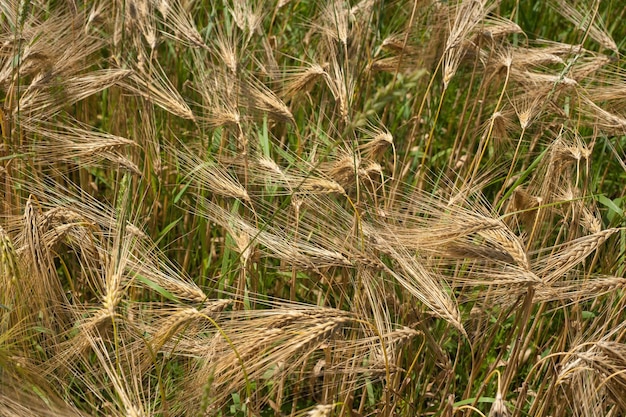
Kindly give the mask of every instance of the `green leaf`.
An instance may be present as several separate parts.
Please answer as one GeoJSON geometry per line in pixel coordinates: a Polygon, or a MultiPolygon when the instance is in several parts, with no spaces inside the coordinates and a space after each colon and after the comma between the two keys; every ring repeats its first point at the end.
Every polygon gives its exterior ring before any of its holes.
{"type": "Polygon", "coordinates": [[[174,295],[153,281],[145,277],[140,275],[136,275],[135,278],[164,297],[172,301],[176,302],[178,301],[174,295]]]}
{"type": "Polygon", "coordinates": [[[50,401],[43,391],[38,387],[34,385],[32,385],[31,388],[34,393],[44,402],[49,406],[51,405],[50,402],[50,401]]]}
{"type": "Polygon", "coordinates": [[[268,121],[266,114],[263,119],[263,124],[262,131],[259,138],[262,152],[264,157],[270,158],[270,144],[269,140],[268,121]]]}
{"type": "Polygon", "coordinates": [[[176,195],[173,200],[173,203],[176,204],[182,197],[182,196],[187,190],[190,186],[191,184],[191,180],[189,180],[176,195]]]}
{"type": "Polygon", "coordinates": [[[583,311],[582,314],[582,318],[585,319],[591,319],[596,317],[596,315],[594,312],[590,311],[583,311]]]}
{"type": "Polygon", "coordinates": [[[32,329],[40,333],[45,334],[51,335],[54,334],[50,329],[40,326],[33,326],[32,329]]]}
{"type": "Polygon", "coordinates": [[[370,407],[371,406],[375,405],[375,400],[374,389],[372,381],[368,378],[366,378],[366,386],[368,397],[370,407]]]}
{"type": "Polygon", "coordinates": [[[619,207],[618,204],[621,204],[621,198],[616,199],[612,200],[608,198],[605,195],[601,194],[596,196],[596,200],[601,204],[608,208],[609,210],[608,216],[609,220],[613,219],[615,215],[619,215],[621,217],[625,216],[624,215],[622,208],[619,207]]]}
{"type": "Polygon", "coordinates": [[[479,397],[477,401],[475,397],[455,402],[452,407],[459,407],[465,405],[473,404],[474,402],[481,403],[493,403],[495,402],[495,398],[491,397],[479,397]]]}
{"type": "Polygon", "coordinates": [[[164,229],[159,232],[159,238],[163,237],[164,236],[176,226],[182,219],[183,218],[178,218],[167,225],[164,229]]]}

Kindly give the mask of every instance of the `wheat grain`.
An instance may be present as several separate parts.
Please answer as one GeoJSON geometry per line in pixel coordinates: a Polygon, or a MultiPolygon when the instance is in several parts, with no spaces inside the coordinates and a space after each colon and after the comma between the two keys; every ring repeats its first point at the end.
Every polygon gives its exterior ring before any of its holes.
{"type": "Polygon", "coordinates": [[[323,66],[316,63],[311,64],[303,70],[298,67],[291,71],[284,78],[285,85],[281,90],[281,95],[287,100],[292,99],[299,94],[303,94],[311,90],[316,83],[321,79],[328,76],[325,69],[326,65],[323,66]]]}
{"type": "Polygon", "coordinates": [[[604,28],[600,17],[597,13],[597,8],[593,11],[587,10],[583,4],[578,4],[575,6],[562,0],[557,2],[552,2],[551,6],[564,17],[575,25],[576,28],[582,31],[586,31],[592,38],[605,48],[609,49],[618,54],[619,53],[617,45],[604,28]],[[581,8],[579,11],[576,7],[581,8]]]}
{"type": "Polygon", "coordinates": [[[570,241],[560,247],[553,249],[558,249],[553,253],[548,255],[539,261],[534,265],[537,275],[547,282],[552,282],[559,279],[566,273],[574,267],[579,264],[601,245],[609,239],[614,234],[622,229],[617,228],[608,229],[570,241]]]}

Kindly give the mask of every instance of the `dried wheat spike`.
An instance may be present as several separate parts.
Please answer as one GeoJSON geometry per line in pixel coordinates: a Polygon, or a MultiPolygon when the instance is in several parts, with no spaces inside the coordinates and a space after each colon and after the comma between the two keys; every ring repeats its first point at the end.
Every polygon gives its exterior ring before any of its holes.
{"type": "Polygon", "coordinates": [[[199,288],[194,284],[186,282],[181,280],[173,279],[167,279],[159,282],[163,287],[165,289],[170,292],[178,298],[182,300],[186,300],[190,302],[197,303],[201,303],[206,301],[207,297],[205,293],[199,288]]]}
{"type": "Polygon", "coordinates": [[[578,29],[589,34],[590,37],[596,41],[603,47],[609,49],[619,56],[619,50],[615,42],[610,36],[604,26],[599,15],[590,10],[587,10],[583,3],[579,3],[575,5],[564,0],[552,1],[551,6],[559,13],[573,24],[578,29]],[[594,17],[593,21],[589,18],[592,16],[594,17]],[[576,7],[580,9],[579,11],[576,7]]]}
{"type": "Polygon", "coordinates": [[[216,194],[240,199],[244,201],[250,201],[250,197],[245,187],[220,164],[213,160],[204,161],[199,157],[193,154],[191,150],[186,149],[179,151],[172,149],[178,156],[184,169],[197,181],[199,187],[216,194]]]}
{"type": "Polygon", "coordinates": [[[183,45],[188,47],[195,48],[209,49],[202,38],[195,24],[193,19],[184,7],[179,1],[174,1],[169,3],[165,0],[160,0],[156,6],[163,18],[159,20],[163,27],[170,30],[162,30],[161,33],[166,37],[173,39],[183,45]]]}
{"type": "Polygon", "coordinates": [[[358,150],[364,159],[368,160],[378,161],[389,148],[394,148],[393,136],[387,131],[378,129],[371,132],[372,134],[368,139],[366,143],[359,145],[358,150]]]}
{"type": "Polygon", "coordinates": [[[563,366],[558,378],[559,385],[564,383],[571,384],[580,374],[588,374],[591,378],[593,388],[597,391],[601,389],[607,392],[612,401],[626,409],[626,399],[623,394],[626,389],[626,376],[623,371],[626,367],[626,344],[607,340],[601,340],[593,343],[585,343],[581,345],[587,347],[585,351],[578,351],[578,347],[572,350],[568,356],[568,360],[563,366]]]}
{"type": "Polygon", "coordinates": [[[318,404],[310,410],[306,412],[305,416],[308,417],[326,417],[330,416],[330,414],[333,408],[333,405],[330,405],[318,404]]]}
{"type": "Polygon", "coordinates": [[[192,111],[180,94],[167,77],[158,63],[153,63],[150,74],[148,74],[139,68],[117,84],[153,103],[176,116],[186,119],[195,121],[196,119],[192,111]]]}
{"type": "Polygon", "coordinates": [[[501,229],[484,230],[478,233],[478,234],[487,238],[492,242],[496,244],[511,256],[511,257],[518,266],[527,270],[530,270],[530,265],[526,251],[523,242],[515,235],[507,229],[501,229]]]}
{"type": "Polygon", "coordinates": [[[284,102],[278,98],[274,92],[268,87],[250,75],[247,80],[240,85],[240,103],[247,103],[252,114],[257,113],[264,115],[266,114],[277,121],[286,122],[295,122],[290,110],[284,102]]]}
{"type": "Polygon", "coordinates": [[[309,92],[318,81],[328,75],[326,71],[327,65],[323,66],[319,64],[316,63],[310,64],[303,71],[299,67],[293,70],[284,80],[285,84],[281,91],[281,95],[287,100],[292,99],[298,95],[309,92]]]}
{"type": "Polygon", "coordinates": [[[123,294],[121,286],[121,276],[117,273],[112,273],[106,280],[106,291],[102,301],[104,310],[109,312],[109,315],[114,315],[117,306],[121,300],[123,294]]]}
{"type": "Polygon", "coordinates": [[[104,334],[105,330],[111,327],[112,321],[121,318],[121,317],[113,312],[108,308],[101,308],[89,312],[89,317],[85,319],[80,318],[75,326],[80,331],[70,339],[63,343],[59,352],[50,365],[50,369],[67,368],[74,362],[76,357],[82,355],[91,347],[90,338],[95,334],[104,334]]]}
{"type": "Polygon", "coordinates": [[[159,352],[165,343],[170,339],[175,336],[180,329],[194,321],[204,320],[204,314],[200,312],[195,307],[191,307],[178,310],[163,320],[157,323],[151,341],[152,351],[155,353],[159,352]]]}
{"type": "Polygon", "coordinates": [[[467,2],[460,2],[453,6],[448,7],[449,16],[447,17],[452,23],[448,37],[446,40],[444,52],[442,59],[444,89],[447,87],[450,81],[455,74],[464,55],[473,48],[473,43],[468,39],[476,28],[483,22],[489,11],[485,1],[469,1],[467,2]]]}
{"type": "MultiPolygon", "coordinates": [[[[11,281],[19,276],[19,267],[17,258],[11,238],[7,234],[4,229],[0,226],[0,253],[1,257],[0,268],[0,276],[4,279],[8,279],[11,281]]],[[[7,286],[10,282],[6,282],[7,286]]]]}
{"type": "Polygon", "coordinates": [[[506,406],[501,394],[498,390],[495,401],[493,403],[489,413],[487,417],[510,417],[510,412],[506,406]]]}
{"type": "Polygon", "coordinates": [[[615,292],[626,288],[626,278],[611,276],[595,276],[581,282],[580,280],[565,281],[560,285],[555,285],[551,287],[549,292],[545,292],[538,288],[536,299],[543,301],[573,301],[580,302],[591,299],[595,299],[615,292]]]}
{"type": "Polygon", "coordinates": [[[337,182],[331,180],[327,180],[319,178],[314,179],[309,179],[305,180],[297,190],[307,193],[314,192],[312,193],[331,194],[338,194],[345,195],[346,193],[344,188],[337,182]]]}
{"type": "Polygon", "coordinates": [[[385,271],[410,293],[425,305],[438,316],[446,320],[460,331],[461,333],[466,334],[461,321],[460,313],[454,299],[446,291],[442,286],[442,279],[436,276],[417,260],[412,256],[404,251],[400,252],[392,247],[388,247],[386,251],[398,263],[398,268],[391,269],[385,266],[385,271]]]}
{"type": "Polygon", "coordinates": [[[573,240],[564,244],[560,250],[550,255],[540,261],[535,268],[536,274],[542,278],[545,282],[552,282],[559,279],[568,271],[580,263],[590,254],[614,234],[623,229],[620,228],[611,228],[573,240]]]}
{"type": "Polygon", "coordinates": [[[617,132],[618,135],[626,129],[626,118],[614,113],[610,112],[593,102],[588,97],[583,97],[583,101],[587,108],[583,109],[583,113],[588,114],[593,120],[595,125],[600,127],[610,132],[617,132]]]}

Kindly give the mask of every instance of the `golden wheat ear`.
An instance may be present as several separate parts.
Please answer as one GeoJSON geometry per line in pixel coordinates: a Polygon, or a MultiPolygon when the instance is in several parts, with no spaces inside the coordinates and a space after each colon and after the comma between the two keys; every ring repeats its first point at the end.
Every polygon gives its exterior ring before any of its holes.
{"type": "Polygon", "coordinates": [[[386,128],[377,126],[370,124],[369,126],[361,129],[360,130],[363,135],[363,143],[359,145],[358,150],[361,156],[365,159],[369,159],[375,161],[381,161],[385,153],[390,149],[392,150],[395,162],[395,148],[393,135],[386,128]]]}
{"type": "Polygon", "coordinates": [[[34,155],[35,163],[41,166],[49,165],[51,161],[73,165],[78,169],[97,165],[103,161],[107,161],[126,169],[137,175],[141,175],[141,172],[130,156],[133,150],[137,150],[138,146],[135,141],[119,136],[95,130],[76,121],[56,124],[35,119],[31,119],[21,125],[29,134],[36,135],[43,139],[33,144],[30,148],[34,155]]]}
{"type": "Polygon", "coordinates": [[[287,106],[271,89],[254,77],[249,76],[241,86],[239,102],[248,104],[250,113],[256,115],[261,118],[266,115],[278,121],[294,123],[294,119],[290,110],[287,106]]]}
{"type": "Polygon", "coordinates": [[[3,415],[17,417],[26,417],[34,415],[44,417],[86,417],[89,415],[76,406],[65,401],[55,391],[58,387],[52,384],[41,381],[37,381],[29,382],[30,391],[23,388],[25,378],[23,376],[18,379],[6,378],[0,386],[0,405],[3,415]]]}
{"type": "Polygon", "coordinates": [[[574,5],[563,0],[560,0],[549,3],[553,8],[566,19],[572,23],[576,29],[583,31],[587,34],[604,48],[609,49],[617,55],[619,55],[619,50],[614,40],[613,40],[604,26],[601,16],[598,14],[599,4],[596,4],[593,10],[589,9],[582,3],[574,5]]]}
{"type": "Polygon", "coordinates": [[[596,233],[578,238],[551,249],[552,253],[543,256],[537,260],[534,267],[538,275],[547,281],[554,281],[560,279],[566,273],[577,265],[581,263],[592,253],[596,250],[613,235],[623,229],[614,228],[600,231],[596,233]]]}
{"type": "Polygon", "coordinates": [[[189,10],[186,9],[182,2],[176,0],[172,1],[162,0],[156,2],[156,8],[159,12],[161,16],[159,20],[164,28],[160,33],[165,37],[171,39],[180,44],[187,47],[192,48],[209,49],[201,35],[195,23],[189,10]]]}
{"type": "Polygon", "coordinates": [[[165,148],[178,158],[181,167],[188,177],[197,184],[198,189],[222,196],[236,198],[246,202],[250,201],[250,196],[245,188],[239,181],[237,177],[233,175],[221,164],[210,155],[207,155],[205,161],[202,156],[196,154],[190,149],[180,142],[175,146],[168,146],[165,148]]]}
{"type": "Polygon", "coordinates": [[[442,58],[442,68],[444,89],[446,89],[452,78],[456,73],[463,57],[472,47],[473,43],[469,39],[473,33],[489,12],[489,7],[482,1],[474,2],[461,2],[447,7],[447,9],[444,13],[448,14],[446,20],[453,22],[449,27],[449,33],[445,43],[444,52],[442,58]]]}
{"type": "Polygon", "coordinates": [[[185,119],[194,121],[196,118],[189,106],[176,88],[172,84],[160,64],[157,62],[152,64],[149,68],[138,66],[125,78],[117,83],[121,87],[151,102],[174,115],[185,119]]]}
{"type": "Polygon", "coordinates": [[[326,72],[327,65],[322,66],[322,65],[315,63],[311,63],[304,66],[298,66],[290,70],[283,70],[284,74],[282,79],[283,85],[280,94],[287,101],[291,100],[300,95],[304,96],[307,92],[311,91],[315,84],[328,75],[326,72]]]}

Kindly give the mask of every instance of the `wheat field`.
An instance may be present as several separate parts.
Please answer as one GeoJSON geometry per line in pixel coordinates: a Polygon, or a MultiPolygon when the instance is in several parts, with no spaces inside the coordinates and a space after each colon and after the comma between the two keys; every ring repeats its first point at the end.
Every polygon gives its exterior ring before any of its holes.
{"type": "Polygon", "coordinates": [[[626,415],[626,60],[625,1],[401,0],[0,0],[0,416],[356,416],[616,417],[626,415]]]}

